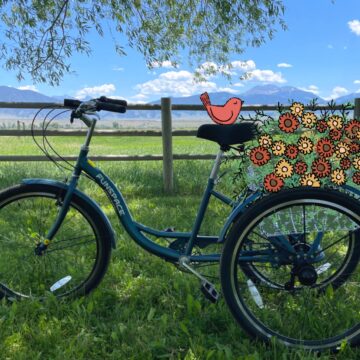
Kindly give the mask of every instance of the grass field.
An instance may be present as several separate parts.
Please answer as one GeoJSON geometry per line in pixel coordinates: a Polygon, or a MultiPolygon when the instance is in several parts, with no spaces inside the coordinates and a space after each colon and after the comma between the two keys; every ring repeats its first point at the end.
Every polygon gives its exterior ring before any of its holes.
{"type": "MultiPolygon", "coordinates": [[[[266,359],[313,359],[315,355],[296,350],[290,351],[276,344],[266,347],[261,343],[253,342],[233,320],[223,300],[215,305],[208,302],[200,292],[198,280],[140,249],[117,224],[117,220],[104,194],[89,181],[82,180],[81,189],[94,198],[101,205],[113,224],[117,235],[117,248],[113,251],[111,264],[103,282],[90,296],[76,300],[60,302],[50,298],[44,302],[27,301],[10,304],[3,301],[0,306],[0,350],[2,359],[208,359],[245,359],[249,360],[266,359]]],[[[132,213],[139,222],[161,229],[174,225],[179,230],[190,230],[211,165],[210,161],[175,161],[174,166],[176,191],[174,195],[164,195],[162,189],[162,162],[104,163],[98,164],[120,186],[132,213]]],[[[109,138],[99,137],[94,139],[91,154],[161,154],[161,138],[109,138]]],[[[0,163],[0,189],[4,188],[30,177],[47,177],[63,179],[64,175],[49,163],[0,163]]],[[[4,138],[0,139],[0,154],[34,154],[38,153],[30,138],[4,138]]],[[[188,137],[174,139],[174,153],[213,153],[217,148],[211,143],[188,137]]],[[[203,234],[218,234],[228,209],[213,200],[202,230],[203,234]]],[[[81,138],[53,138],[55,146],[65,155],[76,154],[81,138]]],[[[360,357],[360,351],[345,349],[335,359],[356,359],[360,357]]],[[[230,175],[219,187],[231,195],[234,189],[230,175]]],[[[330,354],[323,354],[318,358],[329,359],[330,354]]],[[[214,280],[215,283],[220,291],[220,281],[214,280]]],[[[236,163],[227,167],[236,169],[236,163]]],[[[217,274],[216,266],[211,270],[217,274]]]]}

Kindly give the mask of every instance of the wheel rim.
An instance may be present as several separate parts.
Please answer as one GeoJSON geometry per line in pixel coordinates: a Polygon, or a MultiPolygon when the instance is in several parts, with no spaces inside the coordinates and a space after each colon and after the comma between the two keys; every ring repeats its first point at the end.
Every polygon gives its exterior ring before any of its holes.
{"type": "MultiPolygon", "coordinates": [[[[342,207],[320,200],[314,200],[308,201],[301,199],[271,207],[250,222],[240,236],[232,256],[231,265],[232,280],[231,285],[235,296],[236,306],[262,337],[267,338],[275,336],[286,344],[298,344],[309,348],[318,346],[327,347],[333,347],[338,344],[344,339],[350,341],[360,333],[359,323],[360,319],[358,301],[360,293],[358,267],[352,263],[356,258],[356,264],[359,256],[353,254],[356,248],[354,238],[354,230],[359,228],[359,216],[342,207]],[[280,213],[296,207],[308,209],[312,207],[311,214],[313,218],[305,224],[308,244],[315,240],[315,226],[321,218],[323,222],[326,217],[333,220],[329,225],[323,224],[323,230],[332,226],[331,230],[325,234],[321,245],[327,253],[334,247],[332,258],[327,254],[322,261],[311,264],[315,269],[330,263],[329,267],[319,274],[317,281],[312,286],[295,285],[293,291],[285,291],[283,285],[286,278],[286,266],[281,266],[277,269],[272,268],[272,275],[269,270],[266,275],[254,282],[248,271],[241,271],[238,260],[242,250],[247,248],[246,242],[253,237],[266,222],[273,227],[277,226],[274,216],[281,214],[280,219],[286,218],[280,213]],[[345,240],[334,243],[343,236],[345,240]],[[345,273],[351,269],[351,274],[345,273]],[[336,220],[338,225],[334,226],[336,220]]],[[[288,279],[292,276],[288,272],[288,279]]],[[[282,228],[289,229],[287,225],[282,228]]]]}
{"type": "Polygon", "coordinates": [[[0,285],[3,292],[10,298],[26,297],[39,298],[51,293],[59,297],[77,293],[80,289],[84,292],[83,286],[89,279],[97,266],[98,252],[98,236],[95,232],[90,216],[82,209],[73,203],[61,227],[49,246],[41,256],[35,254],[35,249],[38,243],[44,241],[46,235],[54,221],[59,209],[58,201],[54,194],[38,192],[33,192],[14,195],[0,204],[0,252],[1,256],[0,267],[0,285]]]}

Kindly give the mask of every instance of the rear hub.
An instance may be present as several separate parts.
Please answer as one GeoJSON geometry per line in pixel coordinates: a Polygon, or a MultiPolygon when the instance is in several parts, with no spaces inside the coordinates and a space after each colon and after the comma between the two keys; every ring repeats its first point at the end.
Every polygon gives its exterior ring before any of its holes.
{"type": "Polygon", "coordinates": [[[317,280],[318,276],[318,275],[315,269],[312,265],[308,264],[306,264],[299,266],[299,267],[296,271],[299,282],[303,285],[307,286],[311,286],[315,284],[317,280]]]}

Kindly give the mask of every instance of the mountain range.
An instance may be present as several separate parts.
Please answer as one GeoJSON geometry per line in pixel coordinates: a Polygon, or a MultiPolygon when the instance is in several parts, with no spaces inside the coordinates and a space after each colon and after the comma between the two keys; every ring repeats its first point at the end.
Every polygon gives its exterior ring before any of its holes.
{"type": "MultiPolygon", "coordinates": [[[[309,103],[312,99],[317,98],[317,104],[325,104],[328,102],[311,92],[302,90],[295,87],[287,86],[264,85],[254,87],[242,93],[235,95],[228,92],[219,92],[209,93],[210,98],[212,103],[216,105],[224,104],[228,99],[234,96],[241,98],[246,105],[268,105],[280,103],[284,105],[288,104],[294,100],[305,104],[309,103]]],[[[41,102],[62,103],[63,97],[58,96],[52,97],[30,90],[20,90],[12,87],[0,86],[0,102],[41,102]]],[[[20,117],[21,118],[32,116],[35,110],[17,109],[0,109],[0,116],[20,117]]],[[[147,118],[151,119],[155,118],[159,118],[159,111],[151,111],[129,110],[126,115],[126,118],[135,118],[142,119],[147,118]]],[[[201,104],[199,94],[186,97],[172,97],[172,104],[201,104]]],[[[354,93],[335,99],[337,104],[352,102],[359,94],[354,93]]],[[[194,117],[197,112],[181,111],[176,111],[173,116],[176,118],[194,117]]],[[[118,116],[111,113],[103,116],[113,118],[118,116]]],[[[151,104],[159,104],[161,99],[151,102],[151,104]]]]}

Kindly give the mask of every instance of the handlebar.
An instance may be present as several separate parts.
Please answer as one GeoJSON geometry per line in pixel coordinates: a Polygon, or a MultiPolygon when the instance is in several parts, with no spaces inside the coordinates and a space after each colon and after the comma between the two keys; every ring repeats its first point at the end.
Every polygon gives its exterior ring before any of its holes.
{"type": "Polygon", "coordinates": [[[102,110],[121,113],[125,113],[126,111],[127,102],[124,100],[111,99],[104,96],[100,97],[101,98],[91,100],[87,102],[82,102],[78,100],[70,99],[64,99],[64,106],[73,109],[78,109],[81,105],[85,105],[84,110],[94,111],[98,111],[102,110]]]}

